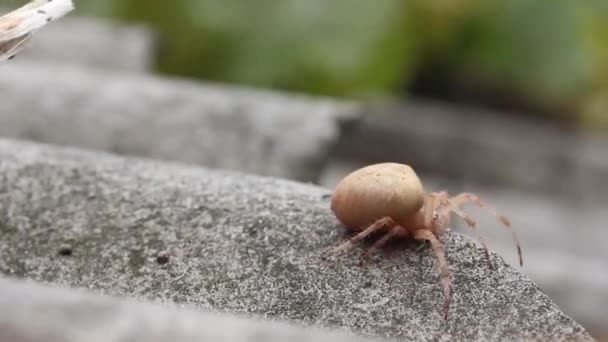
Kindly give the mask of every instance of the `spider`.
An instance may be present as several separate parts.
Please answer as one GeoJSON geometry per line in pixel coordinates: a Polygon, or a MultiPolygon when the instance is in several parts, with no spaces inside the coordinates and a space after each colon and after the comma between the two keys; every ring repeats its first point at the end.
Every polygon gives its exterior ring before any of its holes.
{"type": "Polygon", "coordinates": [[[478,231],[476,221],[459,207],[466,203],[471,202],[490,211],[511,232],[517,248],[520,266],[524,266],[519,239],[508,218],[499,214],[473,193],[461,193],[452,197],[446,191],[432,192],[426,195],[420,180],[414,170],[408,165],[396,163],[381,163],[367,166],[354,171],[342,179],[337,185],[331,199],[331,209],[339,221],[348,229],[356,233],[352,238],[330,251],[331,256],[356,246],[354,245],[374,233],[385,233],[361,256],[360,265],[373,253],[379,251],[390,239],[403,238],[412,238],[416,240],[429,242],[437,258],[444,295],[444,316],[447,320],[451,299],[451,280],[442,244],[438,238],[449,228],[451,212],[464,220],[482,246],[490,269],[493,269],[485,240],[478,231]]]}

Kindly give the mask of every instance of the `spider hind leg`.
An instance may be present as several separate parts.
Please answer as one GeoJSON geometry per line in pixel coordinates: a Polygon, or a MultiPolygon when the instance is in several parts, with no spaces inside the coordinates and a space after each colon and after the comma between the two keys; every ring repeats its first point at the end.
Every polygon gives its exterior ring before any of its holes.
{"type": "Polygon", "coordinates": [[[359,263],[361,267],[367,259],[371,255],[382,248],[388,242],[395,237],[400,235],[401,236],[407,235],[407,231],[403,227],[396,225],[385,235],[377,241],[361,256],[359,263]]]}
{"type": "Polygon", "coordinates": [[[339,246],[329,251],[329,255],[333,256],[337,255],[342,252],[350,249],[354,247],[356,243],[360,242],[360,241],[376,232],[377,232],[386,227],[394,227],[396,224],[392,218],[388,217],[384,217],[372,223],[371,225],[359,232],[354,236],[339,246]]]}

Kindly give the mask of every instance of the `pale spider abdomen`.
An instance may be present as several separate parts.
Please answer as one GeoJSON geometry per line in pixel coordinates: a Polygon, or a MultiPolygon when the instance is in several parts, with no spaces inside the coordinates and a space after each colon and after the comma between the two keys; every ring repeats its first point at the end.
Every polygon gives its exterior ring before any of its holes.
{"type": "Polygon", "coordinates": [[[422,207],[424,200],[424,190],[421,182],[414,170],[409,165],[394,163],[382,163],[364,167],[355,171],[348,175],[339,182],[332,197],[331,208],[338,220],[351,230],[359,232],[379,218],[390,217],[398,222],[405,221],[422,207]]]}

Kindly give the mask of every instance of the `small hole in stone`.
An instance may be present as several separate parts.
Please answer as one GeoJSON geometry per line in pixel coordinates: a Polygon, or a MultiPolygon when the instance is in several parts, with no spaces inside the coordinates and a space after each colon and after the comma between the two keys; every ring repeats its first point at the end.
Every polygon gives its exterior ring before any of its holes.
{"type": "Polygon", "coordinates": [[[73,253],[73,251],[71,247],[69,246],[63,246],[59,248],[58,254],[61,256],[71,256],[73,253]]]}
{"type": "Polygon", "coordinates": [[[159,253],[156,258],[156,262],[161,265],[167,264],[169,262],[169,258],[168,254],[164,253],[159,253]]]}

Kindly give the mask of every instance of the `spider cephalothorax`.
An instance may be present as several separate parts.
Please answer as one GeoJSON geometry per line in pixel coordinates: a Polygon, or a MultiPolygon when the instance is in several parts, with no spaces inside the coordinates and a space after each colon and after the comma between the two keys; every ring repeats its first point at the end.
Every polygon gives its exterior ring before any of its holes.
{"type": "Polygon", "coordinates": [[[482,245],[488,264],[492,268],[486,243],[478,231],[475,220],[460,209],[464,203],[471,202],[491,211],[512,233],[517,247],[520,265],[524,265],[519,241],[507,218],[499,214],[483,202],[477,195],[470,193],[462,193],[452,197],[445,191],[433,192],[425,195],[423,187],[417,175],[410,166],[396,163],[382,163],[364,167],[349,174],[339,182],[332,196],[331,209],[341,223],[357,234],[333,250],[333,255],[352,247],[356,243],[375,233],[385,233],[361,256],[361,263],[368,256],[377,251],[393,238],[412,238],[417,240],[430,242],[438,261],[445,299],[444,304],[446,319],[451,299],[451,281],[442,245],[439,238],[446,230],[450,223],[450,215],[453,213],[463,219],[482,245]]]}

